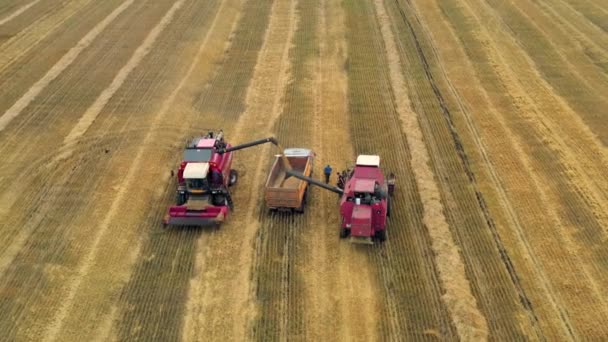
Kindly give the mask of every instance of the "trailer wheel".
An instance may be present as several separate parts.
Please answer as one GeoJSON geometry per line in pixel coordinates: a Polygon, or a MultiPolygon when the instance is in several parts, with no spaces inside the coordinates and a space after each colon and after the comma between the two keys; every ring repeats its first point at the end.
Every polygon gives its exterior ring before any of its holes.
{"type": "Polygon", "coordinates": [[[377,241],[382,242],[386,241],[386,230],[384,229],[385,230],[380,230],[375,232],[375,237],[377,241]]]}
{"type": "Polygon", "coordinates": [[[341,239],[348,237],[349,233],[349,230],[346,228],[341,228],[340,233],[340,238],[343,238],[341,239]]]}
{"type": "Polygon", "coordinates": [[[232,186],[237,183],[238,177],[238,172],[235,170],[231,170],[229,176],[229,186],[232,186]]]}
{"type": "Polygon", "coordinates": [[[305,211],[306,202],[307,202],[308,187],[307,187],[304,193],[302,198],[300,207],[294,210],[298,213],[303,214],[305,211]]]}

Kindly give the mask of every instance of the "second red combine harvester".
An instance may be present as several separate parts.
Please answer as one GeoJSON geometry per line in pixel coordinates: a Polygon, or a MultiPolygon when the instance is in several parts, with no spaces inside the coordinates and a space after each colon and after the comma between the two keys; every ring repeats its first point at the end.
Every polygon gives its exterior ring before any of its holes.
{"type": "Polygon", "coordinates": [[[238,175],[236,171],[231,168],[233,159],[232,152],[238,150],[266,143],[272,143],[276,145],[277,141],[272,137],[234,146],[224,141],[223,131],[217,134],[210,132],[204,136],[193,139],[186,147],[183,158],[177,173],[178,186],[176,196],[176,205],[170,207],[169,211],[164,220],[165,225],[176,225],[199,226],[222,223],[233,208],[233,204],[230,193],[229,188],[237,182],[238,175]]]}
{"type": "Polygon", "coordinates": [[[395,178],[392,173],[387,180],[380,168],[380,158],[376,155],[359,155],[354,170],[344,173],[343,187],[334,187],[305,176],[295,170],[286,170],[287,174],[336,193],[340,195],[340,213],[341,217],[340,238],[351,237],[352,242],[370,243],[374,240],[381,242],[385,241],[387,237],[386,232],[387,217],[391,215],[391,197],[394,190],[395,178]]]}

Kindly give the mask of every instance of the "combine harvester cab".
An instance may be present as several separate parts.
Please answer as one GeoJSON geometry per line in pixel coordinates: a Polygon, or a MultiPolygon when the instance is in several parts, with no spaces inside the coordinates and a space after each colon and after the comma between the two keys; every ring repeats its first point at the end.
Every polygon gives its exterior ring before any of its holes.
{"type": "Polygon", "coordinates": [[[272,138],[267,138],[236,146],[232,146],[224,141],[222,130],[216,135],[211,131],[205,136],[196,138],[188,143],[184,152],[184,156],[177,173],[177,181],[176,204],[170,207],[164,221],[164,225],[174,225],[197,226],[214,225],[219,226],[227,217],[233,207],[232,199],[228,188],[237,183],[238,173],[232,169],[233,151],[271,142],[276,145],[276,140],[272,138]]]}

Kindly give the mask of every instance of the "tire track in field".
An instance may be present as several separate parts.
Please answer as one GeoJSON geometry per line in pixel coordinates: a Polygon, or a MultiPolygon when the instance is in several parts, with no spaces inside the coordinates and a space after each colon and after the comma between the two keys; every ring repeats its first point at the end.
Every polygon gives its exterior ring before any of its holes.
{"type": "MultiPolygon", "coordinates": [[[[571,330],[571,325],[568,321],[563,308],[556,296],[555,291],[544,269],[535,255],[531,246],[524,237],[524,230],[522,222],[507,196],[505,188],[490,156],[491,151],[490,147],[484,145],[484,140],[477,126],[481,123],[474,123],[473,112],[498,112],[489,102],[488,94],[483,91],[481,95],[474,94],[475,101],[469,100],[469,87],[462,85],[456,89],[452,82],[460,82],[459,78],[454,76],[451,70],[446,70],[446,66],[450,66],[455,60],[458,67],[462,67],[465,60],[467,68],[473,69],[462,47],[452,48],[448,41],[457,40],[456,33],[446,26],[448,21],[440,17],[442,9],[436,4],[425,3],[415,4],[416,8],[424,5],[424,10],[416,9],[417,12],[435,16],[434,20],[425,19],[426,23],[437,23],[442,25],[441,30],[435,26],[433,30],[424,27],[429,37],[434,40],[441,42],[445,49],[452,52],[447,56],[443,55],[440,51],[433,50],[442,74],[456,100],[465,120],[465,124],[471,134],[474,146],[485,166],[481,173],[481,184],[486,176],[490,178],[491,190],[495,190],[499,203],[496,208],[490,204],[490,209],[498,209],[498,213],[504,212],[505,219],[501,215],[497,215],[497,227],[505,236],[505,243],[497,241],[497,246],[503,255],[513,283],[517,286],[522,303],[532,315],[532,319],[542,327],[547,327],[548,319],[546,311],[554,310],[556,318],[563,334],[571,330]],[[542,297],[535,305],[535,310],[532,310],[532,305],[537,295],[535,291],[531,291],[526,295],[526,284],[530,275],[534,275],[542,288],[542,297]],[[516,253],[510,252],[511,256],[517,259],[521,258],[529,260],[530,265],[511,260],[506,248],[511,249],[518,248],[516,253]],[[512,242],[510,231],[505,232],[503,226],[513,227],[513,233],[517,236],[516,243],[512,242]],[[514,262],[521,268],[521,274],[515,273],[514,262]],[[447,38],[443,31],[449,31],[447,38]],[[481,105],[485,107],[470,107],[481,105]],[[546,306],[552,307],[547,310],[546,306]],[[529,300],[528,295],[532,296],[529,300]]],[[[471,86],[476,84],[466,75],[461,83],[471,86]]],[[[540,334],[556,331],[555,326],[549,326],[540,334]]],[[[455,75],[464,75],[460,70],[455,75]]],[[[433,46],[439,46],[436,42],[433,46]]]]}
{"type": "MultiPolygon", "coordinates": [[[[255,286],[251,282],[256,263],[255,249],[255,237],[259,228],[258,212],[259,206],[257,200],[264,173],[265,161],[257,156],[267,154],[270,150],[269,146],[257,147],[261,152],[254,155],[241,152],[235,159],[235,167],[246,165],[252,174],[251,181],[256,184],[243,189],[243,172],[239,186],[233,195],[236,209],[222,229],[209,240],[203,267],[200,276],[202,281],[196,284],[200,289],[191,292],[202,294],[202,298],[192,298],[202,303],[196,310],[200,314],[187,326],[209,339],[225,338],[241,340],[250,334],[251,324],[256,315],[255,299],[255,286]],[[239,204],[249,203],[248,207],[239,208],[239,204]],[[239,286],[225,287],[234,282],[239,286]]],[[[246,96],[246,109],[232,129],[227,132],[227,136],[233,144],[258,138],[270,134],[272,126],[281,112],[281,99],[288,80],[290,67],[288,54],[293,34],[296,27],[295,8],[296,2],[276,1],[272,6],[263,42],[246,96]]],[[[195,307],[189,303],[188,307],[195,307]]]]}
{"type": "Polygon", "coordinates": [[[44,76],[29,89],[27,93],[22,96],[16,103],[0,116],[0,132],[2,132],[11,121],[20,114],[47,86],[75,61],[79,54],[91,44],[97,36],[134,2],[134,0],[127,0],[90,31],[86,36],[82,38],[76,46],[69,50],[67,54],[62,57],[44,76]]]}
{"type": "Polygon", "coordinates": [[[528,120],[535,124],[535,129],[543,138],[545,143],[556,153],[563,164],[571,186],[577,188],[587,205],[591,207],[596,217],[604,226],[608,225],[608,182],[602,175],[608,166],[608,152],[594,134],[588,128],[577,113],[557,94],[538,72],[533,61],[526,55],[522,56],[512,52],[518,51],[516,40],[509,51],[512,56],[498,53],[496,59],[508,58],[518,63],[502,63],[519,75],[531,75],[535,76],[532,82],[513,80],[509,84],[517,83],[516,91],[520,88],[519,93],[513,92],[515,98],[521,99],[518,104],[527,115],[528,120]],[[552,113],[544,116],[543,113],[552,113]]]}
{"type": "Polygon", "coordinates": [[[381,0],[375,0],[374,2],[382,33],[389,65],[391,85],[395,96],[396,110],[400,117],[412,157],[411,162],[418,187],[423,207],[423,223],[429,231],[441,282],[446,292],[443,296],[452,318],[461,338],[465,340],[471,340],[488,339],[488,330],[486,320],[478,308],[465,273],[464,263],[452,238],[449,226],[445,217],[439,189],[435,181],[435,177],[429,165],[430,158],[424,142],[421,128],[416,113],[412,111],[408,93],[399,60],[399,56],[384,5],[381,0]]]}
{"type": "Polygon", "coordinates": [[[34,0],[22,6],[9,15],[1,19],[0,20],[0,25],[3,25],[8,22],[12,20],[20,15],[36,4],[42,0],[34,0]]]}

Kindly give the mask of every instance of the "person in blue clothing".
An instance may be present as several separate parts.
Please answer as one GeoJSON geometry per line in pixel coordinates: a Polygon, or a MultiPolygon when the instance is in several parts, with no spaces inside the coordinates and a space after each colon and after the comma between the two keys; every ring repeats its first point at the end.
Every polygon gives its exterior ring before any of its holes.
{"type": "Polygon", "coordinates": [[[325,182],[327,185],[329,182],[332,171],[332,169],[329,164],[324,168],[325,182]]]}

